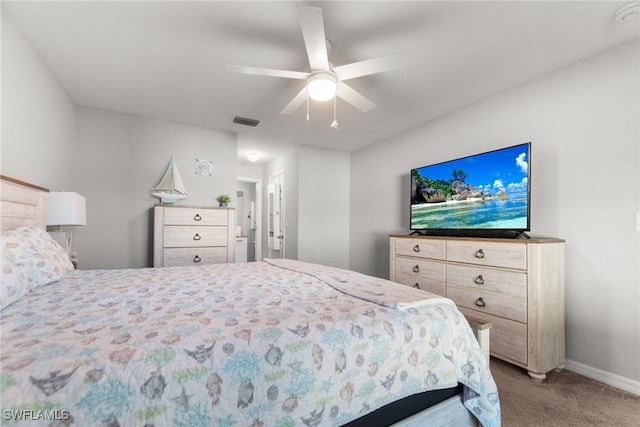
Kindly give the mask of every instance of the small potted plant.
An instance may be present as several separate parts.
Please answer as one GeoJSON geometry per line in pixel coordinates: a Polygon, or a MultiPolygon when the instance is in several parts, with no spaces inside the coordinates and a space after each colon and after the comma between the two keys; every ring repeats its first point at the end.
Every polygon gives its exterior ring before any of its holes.
{"type": "Polygon", "coordinates": [[[227,207],[231,200],[230,196],[226,194],[220,194],[216,199],[216,201],[218,201],[220,207],[227,207]]]}

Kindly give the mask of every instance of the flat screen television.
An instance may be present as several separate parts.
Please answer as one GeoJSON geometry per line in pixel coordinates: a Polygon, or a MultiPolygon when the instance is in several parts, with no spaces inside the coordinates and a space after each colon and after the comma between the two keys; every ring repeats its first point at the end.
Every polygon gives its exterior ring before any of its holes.
{"type": "Polygon", "coordinates": [[[521,144],[416,168],[411,170],[411,190],[410,227],[415,233],[439,235],[463,235],[495,237],[528,237],[525,232],[530,230],[530,188],[529,183],[531,142],[521,144]]]}

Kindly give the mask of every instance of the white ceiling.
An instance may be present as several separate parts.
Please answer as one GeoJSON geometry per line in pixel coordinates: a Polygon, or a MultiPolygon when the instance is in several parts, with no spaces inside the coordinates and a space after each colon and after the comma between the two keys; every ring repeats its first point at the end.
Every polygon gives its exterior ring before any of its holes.
{"type": "Polygon", "coordinates": [[[615,11],[627,2],[607,1],[494,1],[411,1],[222,2],[218,1],[68,2],[3,2],[3,6],[43,58],[76,104],[224,130],[239,133],[238,155],[242,162],[247,151],[257,151],[267,161],[295,143],[352,151],[639,36],[638,16],[619,22],[614,19],[615,11]],[[339,100],[336,106],[340,130],[331,129],[333,103],[311,102],[311,121],[306,121],[304,105],[290,116],[278,113],[302,87],[305,81],[229,73],[225,64],[310,71],[296,10],[299,2],[323,8],[326,35],[332,42],[330,60],[335,66],[409,50],[415,60],[410,67],[348,81],[351,86],[378,105],[366,114],[339,100]],[[231,123],[234,114],[262,121],[255,129],[231,123]]]}

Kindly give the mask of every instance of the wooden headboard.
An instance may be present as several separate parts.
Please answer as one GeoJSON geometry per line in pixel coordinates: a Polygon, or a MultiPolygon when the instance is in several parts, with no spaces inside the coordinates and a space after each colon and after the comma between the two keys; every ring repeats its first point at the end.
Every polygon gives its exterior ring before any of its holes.
{"type": "Polygon", "coordinates": [[[13,229],[20,226],[33,225],[46,229],[46,194],[50,190],[12,178],[6,176],[0,175],[0,228],[3,230],[13,229]]]}

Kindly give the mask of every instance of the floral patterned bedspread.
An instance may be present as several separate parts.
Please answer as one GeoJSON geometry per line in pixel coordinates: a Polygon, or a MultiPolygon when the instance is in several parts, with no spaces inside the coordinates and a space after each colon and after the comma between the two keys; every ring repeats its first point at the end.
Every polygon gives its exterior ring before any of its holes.
{"type": "Polygon", "coordinates": [[[410,289],[383,280],[343,270],[298,262],[273,260],[254,263],[144,269],[73,271],[57,283],[38,288],[1,312],[0,394],[3,425],[150,426],[339,426],[398,399],[422,391],[464,385],[464,405],[486,426],[500,426],[500,410],[497,388],[470,328],[451,301],[424,292],[422,300],[413,294],[404,302],[401,295],[384,299],[384,289],[410,289]],[[376,285],[367,299],[366,280],[376,285]],[[350,282],[355,283],[356,298],[348,295],[350,282]],[[41,421],[15,421],[22,416],[41,421]]]}

